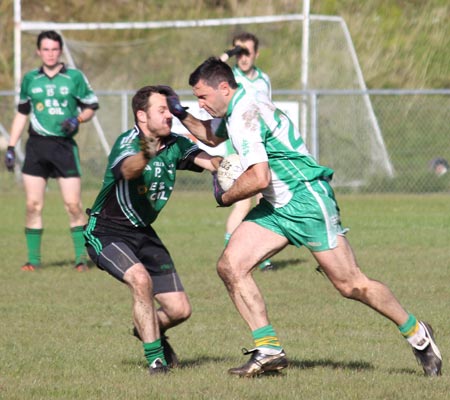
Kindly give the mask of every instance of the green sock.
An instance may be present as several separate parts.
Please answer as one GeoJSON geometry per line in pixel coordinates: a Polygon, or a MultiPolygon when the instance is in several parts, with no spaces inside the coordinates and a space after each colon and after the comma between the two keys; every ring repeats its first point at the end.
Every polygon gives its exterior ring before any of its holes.
{"type": "Polygon", "coordinates": [[[409,313],[409,317],[407,321],[402,325],[398,326],[399,329],[401,334],[406,338],[408,338],[412,336],[418,331],[419,327],[418,321],[417,320],[415,316],[409,313]]]}
{"type": "Polygon", "coordinates": [[[279,350],[283,349],[281,345],[271,324],[263,327],[257,329],[252,332],[253,339],[256,347],[264,347],[279,350]]]}
{"type": "Polygon", "coordinates": [[[83,233],[83,226],[77,226],[71,228],[71,234],[74,246],[75,254],[75,265],[78,265],[80,263],[86,264],[87,260],[87,258],[85,248],[85,239],[83,233]]]}
{"type": "Polygon", "coordinates": [[[271,264],[271,260],[269,259],[266,260],[259,264],[258,268],[260,269],[264,269],[267,266],[271,264]]]}
{"type": "Polygon", "coordinates": [[[151,365],[157,358],[161,359],[163,365],[167,365],[166,361],[164,357],[162,344],[161,343],[161,339],[157,339],[156,341],[148,343],[143,343],[144,353],[149,365],[151,365]]]}
{"type": "Polygon", "coordinates": [[[39,229],[25,228],[26,241],[28,252],[28,262],[36,266],[41,266],[41,244],[43,229],[39,229]]]}

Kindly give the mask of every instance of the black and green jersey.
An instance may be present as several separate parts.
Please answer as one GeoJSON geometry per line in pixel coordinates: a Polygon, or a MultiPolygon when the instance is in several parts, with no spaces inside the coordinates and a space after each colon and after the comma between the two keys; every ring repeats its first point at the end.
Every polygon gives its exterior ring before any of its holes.
{"type": "Polygon", "coordinates": [[[78,115],[77,107],[86,108],[98,109],[98,99],[85,76],[80,70],[64,67],[52,79],[45,74],[42,67],[28,72],[24,77],[21,84],[20,99],[18,107],[19,112],[27,115],[31,113],[29,133],[32,135],[65,137],[66,136],[61,129],[61,124],[66,118],[74,117],[78,115]]]}
{"type": "MultiPolygon", "coordinates": [[[[124,159],[139,152],[139,138],[143,134],[137,126],[119,136],[110,153],[101,191],[97,197],[91,210],[89,225],[95,224],[96,216],[110,223],[136,227],[145,227],[150,225],[157,217],[159,213],[166,204],[174,188],[176,176],[176,170],[190,170],[200,173],[203,169],[194,164],[193,160],[201,150],[191,141],[185,137],[172,133],[166,139],[164,147],[158,152],[157,156],[150,160],[141,175],[137,179],[125,180],[121,175],[120,166],[124,159]]],[[[90,225],[87,229],[94,228],[90,225]]]]}

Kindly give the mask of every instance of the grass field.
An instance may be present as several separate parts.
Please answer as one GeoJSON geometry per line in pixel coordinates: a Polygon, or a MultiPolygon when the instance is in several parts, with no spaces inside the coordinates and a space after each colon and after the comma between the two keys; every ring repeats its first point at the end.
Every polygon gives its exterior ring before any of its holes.
{"type": "MultiPolygon", "coordinates": [[[[18,269],[26,260],[23,230],[24,210],[23,194],[14,192],[0,194],[2,208],[0,220],[1,249],[0,332],[0,399],[11,399],[340,399],[446,399],[450,392],[450,380],[448,370],[450,339],[449,329],[450,281],[450,204],[448,195],[418,195],[338,196],[344,224],[352,229],[348,235],[365,273],[388,284],[408,310],[432,324],[435,329],[444,360],[443,376],[436,379],[424,378],[409,347],[400,336],[395,326],[360,304],[341,298],[326,279],[314,271],[316,265],[306,249],[288,248],[273,259],[281,268],[271,273],[254,273],[266,297],[272,322],[291,361],[290,368],[280,376],[240,379],[226,375],[226,370],[247,360],[240,353],[241,347],[252,347],[251,335],[233,307],[215,271],[215,262],[222,248],[224,223],[229,210],[216,208],[209,192],[180,192],[175,194],[155,225],[172,254],[193,306],[193,314],[190,320],[169,332],[170,340],[182,360],[182,366],[167,376],[148,376],[141,344],[131,336],[131,298],[126,288],[96,268],[82,275],[72,270],[72,250],[66,217],[58,193],[51,189],[47,195],[43,249],[44,268],[38,273],[24,273],[18,269]]],[[[85,206],[91,205],[95,192],[84,193],[85,206]]]]}

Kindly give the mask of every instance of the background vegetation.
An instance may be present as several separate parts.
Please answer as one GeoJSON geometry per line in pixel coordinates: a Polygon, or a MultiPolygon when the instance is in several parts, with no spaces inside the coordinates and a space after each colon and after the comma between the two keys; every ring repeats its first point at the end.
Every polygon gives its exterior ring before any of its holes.
{"type": "MultiPolygon", "coordinates": [[[[424,377],[411,352],[394,325],[362,305],[340,297],[327,280],[315,271],[316,263],[305,249],[288,248],[273,259],[281,269],[272,273],[255,272],[255,276],[267,299],[270,316],[291,361],[291,366],[280,376],[240,379],[227,375],[226,370],[247,360],[240,352],[241,347],[251,347],[251,335],[233,307],[215,271],[215,262],[222,249],[224,224],[229,209],[217,209],[210,192],[176,192],[154,227],[170,250],[193,306],[192,319],[169,331],[170,340],[180,357],[182,365],[168,376],[150,377],[147,372],[142,346],[131,334],[131,304],[129,290],[96,267],[84,274],[73,271],[73,257],[67,220],[59,195],[55,190],[47,194],[43,243],[43,269],[36,273],[24,273],[18,269],[26,259],[23,231],[24,197],[21,193],[1,193],[0,236],[2,240],[0,278],[2,285],[0,292],[0,398],[5,400],[94,399],[221,399],[272,399],[383,400],[387,399],[434,400],[446,399],[450,390],[449,360],[450,336],[448,319],[450,270],[448,246],[450,239],[450,206],[446,195],[404,195],[338,196],[344,224],[352,229],[348,235],[360,263],[367,274],[388,284],[409,311],[433,325],[444,360],[443,376],[437,379],[424,377]]],[[[83,192],[85,206],[91,205],[96,192],[83,192]]]]}
{"type": "MultiPolygon", "coordinates": [[[[341,15],[346,20],[369,88],[450,88],[450,54],[447,50],[450,46],[450,25],[448,19],[450,12],[450,3],[446,0],[376,0],[364,2],[357,0],[311,0],[311,14],[341,15]]],[[[68,0],[64,2],[53,0],[40,1],[22,0],[22,19],[35,21],[76,22],[149,21],[160,20],[214,18],[240,16],[298,13],[302,13],[302,2],[298,0],[270,0],[266,1],[246,0],[152,0],[136,0],[131,2],[126,0],[68,0]]],[[[0,90],[13,90],[13,0],[3,0],[0,4],[0,41],[2,45],[0,49],[0,90]]],[[[126,40],[139,37],[139,32],[122,32],[106,31],[102,33],[104,39],[126,40]]],[[[176,42],[161,41],[160,47],[168,47],[178,46],[176,42]]],[[[93,34],[88,32],[79,36],[86,39],[93,34]]],[[[293,66],[288,62],[283,62],[287,70],[293,66]]],[[[179,48],[180,55],[186,52],[186,48],[179,48]]]]}

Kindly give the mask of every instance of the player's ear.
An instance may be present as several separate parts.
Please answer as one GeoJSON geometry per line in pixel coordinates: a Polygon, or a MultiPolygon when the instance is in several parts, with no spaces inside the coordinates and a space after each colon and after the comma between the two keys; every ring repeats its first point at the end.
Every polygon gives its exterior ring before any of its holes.
{"type": "Polygon", "coordinates": [[[222,81],[219,85],[218,87],[221,93],[226,96],[228,95],[230,91],[230,87],[227,81],[222,81]]]}
{"type": "Polygon", "coordinates": [[[147,119],[147,115],[145,111],[141,110],[138,110],[136,114],[137,120],[140,123],[146,123],[147,119]]]}

